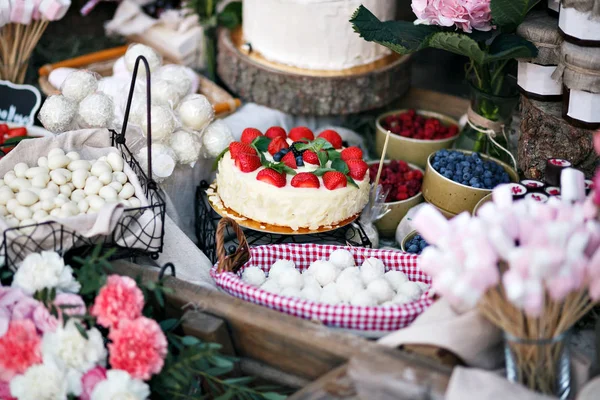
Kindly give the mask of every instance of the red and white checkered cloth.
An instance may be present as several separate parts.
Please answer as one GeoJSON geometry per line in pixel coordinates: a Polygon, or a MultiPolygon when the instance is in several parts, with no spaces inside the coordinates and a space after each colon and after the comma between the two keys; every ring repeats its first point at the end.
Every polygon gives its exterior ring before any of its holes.
{"type": "Polygon", "coordinates": [[[280,244],[254,247],[250,249],[251,258],[236,274],[229,272],[218,274],[216,266],[212,268],[211,275],[219,287],[236,297],[292,315],[306,319],[319,321],[328,326],[355,330],[372,331],[394,331],[407,326],[421,313],[434,302],[425,292],[419,300],[410,303],[385,307],[377,307],[355,306],[342,304],[334,305],[313,302],[297,298],[285,297],[262,290],[241,281],[241,275],[244,269],[251,266],[256,266],[267,272],[276,261],[284,259],[293,261],[300,271],[307,269],[314,261],[328,258],[329,254],[337,249],[346,249],[352,253],[357,265],[361,265],[366,258],[375,257],[381,260],[385,265],[387,270],[399,270],[405,273],[410,280],[431,284],[431,279],[417,267],[417,256],[397,251],[327,245],[305,244],[280,244]]]}

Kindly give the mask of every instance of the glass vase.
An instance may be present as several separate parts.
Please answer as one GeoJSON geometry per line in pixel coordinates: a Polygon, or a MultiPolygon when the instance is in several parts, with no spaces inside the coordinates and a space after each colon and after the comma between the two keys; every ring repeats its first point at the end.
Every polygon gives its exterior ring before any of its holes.
{"type": "MultiPolygon", "coordinates": [[[[499,145],[509,151],[508,136],[513,113],[519,101],[519,96],[514,79],[506,79],[504,86],[498,95],[488,93],[471,84],[471,100],[470,104],[471,108],[477,115],[495,123],[499,123],[506,126],[506,135],[501,132],[496,132],[494,139],[499,145]]],[[[486,133],[481,131],[486,129],[486,127],[473,123],[479,130],[467,123],[463,128],[456,142],[455,147],[459,149],[469,150],[487,154],[493,157],[512,164],[510,156],[491,141],[486,133]]]]}
{"type": "Polygon", "coordinates": [[[518,338],[504,332],[504,350],[506,365],[506,373],[508,381],[519,383],[531,390],[562,399],[568,399],[571,391],[571,381],[570,358],[568,343],[569,336],[568,332],[549,339],[528,339],[518,338]]]}

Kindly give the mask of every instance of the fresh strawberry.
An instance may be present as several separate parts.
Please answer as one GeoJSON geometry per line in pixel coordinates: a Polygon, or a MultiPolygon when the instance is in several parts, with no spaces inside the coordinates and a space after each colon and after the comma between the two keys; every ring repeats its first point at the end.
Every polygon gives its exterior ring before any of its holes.
{"type": "Polygon", "coordinates": [[[257,155],[252,155],[243,153],[239,153],[237,158],[235,162],[236,166],[243,172],[252,172],[261,167],[261,161],[257,155]]]}
{"type": "Polygon", "coordinates": [[[301,172],[294,176],[291,181],[291,186],[298,188],[319,188],[320,184],[317,176],[312,173],[305,172],[301,172]]]}
{"type": "Polygon", "coordinates": [[[341,137],[336,131],[332,130],[326,130],[324,131],[317,136],[326,140],[336,149],[340,149],[342,146],[342,139],[341,137]]]}
{"type": "Polygon", "coordinates": [[[282,162],[287,166],[290,168],[295,169],[297,169],[297,165],[296,160],[292,151],[290,151],[282,158],[281,162],[282,162]]]}
{"type": "Polygon", "coordinates": [[[304,126],[299,126],[301,127],[296,127],[291,129],[288,136],[291,140],[295,142],[298,141],[310,141],[314,140],[314,135],[312,131],[308,128],[304,126]]]}
{"type": "Polygon", "coordinates": [[[363,158],[363,154],[361,149],[357,147],[353,146],[354,147],[349,147],[343,150],[340,154],[341,160],[346,161],[352,159],[361,159],[363,158]]]}
{"type": "Polygon", "coordinates": [[[273,138],[269,144],[268,148],[268,152],[272,155],[274,155],[280,151],[280,150],[289,148],[289,146],[286,141],[285,138],[282,138],[278,136],[278,137],[273,138]]]}
{"type": "Polygon", "coordinates": [[[265,168],[258,173],[256,179],[263,182],[270,184],[277,187],[284,187],[286,184],[286,176],[284,173],[280,173],[270,168],[265,168]]]}
{"type": "Polygon", "coordinates": [[[330,190],[334,190],[340,188],[347,187],[347,180],[346,176],[342,173],[337,171],[326,172],[323,176],[323,182],[326,188],[330,190]]]}
{"type": "Polygon", "coordinates": [[[256,151],[254,148],[247,144],[238,142],[232,142],[230,145],[229,149],[231,154],[231,158],[233,159],[237,159],[238,155],[241,154],[257,155],[256,151]]]}
{"type": "Polygon", "coordinates": [[[273,139],[276,137],[281,137],[286,140],[287,136],[286,132],[282,127],[276,126],[273,127],[271,127],[266,131],[265,136],[269,138],[269,139],[273,139]]]}
{"type": "Polygon", "coordinates": [[[3,135],[9,132],[9,128],[7,124],[0,124],[0,135],[3,135]]]}
{"type": "Polygon", "coordinates": [[[305,163],[307,163],[315,165],[320,165],[319,159],[316,153],[310,150],[306,150],[302,155],[302,158],[305,163]]]}
{"type": "Polygon", "coordinates": [[[17,127],[19,128],[14,128],[9,130],[6,136],[6,138],[12,138],[16,137],[27,136],[27,129],[24,127],[17,127]]]}
{"type": "Polygon", "coordinates": [[[350,178],[351,177],[356,180],[360,180],[364,179],[366,173],[369,167],[368,167],[367,163],[360,159],[351,159],[346,161],[347,166],[348,164],[350,178]]]}
{"type": "Polygon", "coordinates": [[[262,134],[258,129],[254,128],[246,128],[242,133],[241,138],[241,142],[246,144],[250,144],[258,137],[262,136],[262,134]]]}

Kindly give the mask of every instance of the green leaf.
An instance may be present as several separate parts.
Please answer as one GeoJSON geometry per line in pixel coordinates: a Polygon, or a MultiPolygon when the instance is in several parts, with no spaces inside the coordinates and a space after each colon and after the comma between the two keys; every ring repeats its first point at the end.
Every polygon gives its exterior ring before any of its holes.
{"type": "Polygon", "coordinates": [[[287,398],[287,396],[279,394],[275,392],[264,392],[266,393],[261,393],[262,397],[267,400],[282,400],[287,398]]]}
{"type": "Polygon", "coordinates": [[[77,323],[75,323],[75,325],[78,331],[86,340],[89,339],[88,335],[85,329],[81,324],[77,323]]]}
{"type": "Polygon", "coordinates": [[[339,152],[335,150],[329,150],[327,151],[329,160],[334,161],[332,160],[341,159],[340,152],[339,152]]]}
{"type": "Polygon", "coordinates": [[[160,307],[164,307],[165,305],[164,297],[161,289],[160,288],[154,291],[156,299],[160,307]]]}
{"type": "Polygon", "coordinates": [[[535,45],[523,38],[515,34],[502,34],[494,39],[489,49],[489,53],[486,57],[486,62],[490,62],[518,58],[532,58],[537,56],[538,50],[535,45]]]}
{"type": "Polygon", "coordinates": [[[303,144],[298,143],[293,146],[299,151],[312,150],[312,144],[310,143],[301,143],[303,144]]]}
{"type": "Polygon", "coordinates": [[[233,398],[236,394],[234,391],[229,391],[215,398],[214,400],[229,400],[233,398]]]}
{"type": "Polygon", "coordinates": [[[256,149],[258,153],[266,152],[271,141],[272,140],[265,136],[259,136],[252,142],[251,146],[255,148],[256,149]]]}
{"type": "Polygon", "coordinates": [[[323,151],[318,151],[317,154],[319,161],[321,167],[325,167],[329,159],[328,154],[327,152],[323,151]]]}
{"type": "Polygon", "coordinates": [[[416,25],[407,21],[392,21],[382,22],[372,13],[368,9],[361,5],[355,12],[349,21],[353,24],[353,29],[362,36],[365,40],[378,43],[400,54],[407,54],[412,53],[427,47],[430,36],[441,31],[441,27],[424,25],[416,25]]]}
{"type": "Polygon", "coordinates": [[[230,30],[236,28],[241,24],[242,20],[242,2],[231,2],[224,8],[222,12],[217,15],[217,20],[219,25],[223,26],[230,30]]]}
{"type": "Polygon", "coordinates": [[[34,137],[22,136],[21,137],[17,137],[6,139],[0,147],[11,147],[15,146],[23,140],[34,139],[34,137]]]}
{"type": "Polygon", "coordinates": [[[187,346],[192,346],[200,344],[201,342],[198,338],[191,336],[186,336],[181,339],[181,341],[182,343],[187,346]]]}
{"type": "Polygon", "coordinates": [[[448,51],[460,55],[468,57],[479,64],[483,64],[485,61],[486,53],[482,50],[477,42],[469,37],[467,34],[454,32],[440,32],[431,36],[429,40],[429,46],[435,48],[448,51]]]}
{"type": "Polygon", "coordinates": [[[347,165],[343,160],[339,159],[335,160],[331,163],[331,168],[332,168],[337,171],[344,173],[342,174],[347,174],[349,173],[349,169],[347,165]]]}
{"type": "Polygon", "coordinates": [[[346,177],[347,179],[348,184],[350,184],[350,185],[355,187],[358,188],[358,186],[355,181],[351,177],[347,175],[346,177]]]}
{"type": "Polygon", "coordinates": [[[174,329],[179,325],[180,321],[180,320],[173,318],[171,319],[164,320],[159,323],[159,324],[162,330],[166,332],[166,331],[170,331],[174,329]]]}
{"type": "Polygon", "coordinates": [[[215,366],[219,367],[228,368],[233,368],[234,365],[232,361],[222,356],[213,356],[215,357],[210,357],[209,361],[215,366]]]}
{"type": "Polygon", "coordinates": [[[336,170],[332,168],[319,168],[312,172],[317,176],[322,176],[327,172],[335,172],[336,170]]]}
{"type": "Polygon", "coordinates": [[[282,169],[282,171],[289,175],[295,176],[297,174],[296,171],[282,163],[280,164],[283,164],[282,169]]]}
{"type": "Polygon", "coordinates": [[[228,146],[219,154],[215,160],[212,165],[212,171],[216,171],[217,170],[219,161],[220,161],[229,150],[229,146],[228,146]]]}
{"type": "Polygon", "coordinates": [[[493,23],[499,27],[502,31],[509,32],[514,32],[518,26],[522,23],[528,12],[541,0],[491,0],[490,5],[493,23]]]}
{"type": "Polygon", "coordinates": [[[239,377],[237,378],[233,378],[225,379],[224,378],[223,383],[230,385],[246,385],[252,382],[256,379],[253,377],[239,377]]]}

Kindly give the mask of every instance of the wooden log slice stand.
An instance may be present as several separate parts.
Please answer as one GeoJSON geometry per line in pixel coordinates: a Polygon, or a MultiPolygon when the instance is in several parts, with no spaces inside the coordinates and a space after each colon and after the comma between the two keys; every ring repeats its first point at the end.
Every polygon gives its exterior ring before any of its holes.
{"type": "Polygon", "coordinates": [[[410,56],[392,55],[370,64],[341,71],[314,71],[292,67],[270,62],[255,51],[245,51],[241,30],[231,31],[221,29],[218,40],[218,61],[217,70],[220,77],[230,90],[246,101],[255,103],[296,115],[309,115],[318,116],[352,114],[384,106],[406,93],[410,86],[410,56]]]}
{"type": "Polygon", "coordinates": [[[575,127],[571,125],[562,118],[562,103],[544,102],[528,99],[522,95],[521,100],[522,117],[521,122],[521,135],[519,140],[518,153],[519,167],[527,178],[532,179],[543,180],[547,159],[554,157],[569,160],[575,168],[582,170],[588,179],[593,176],[598,160],[593,144],[593,137],[594,131],[575,127]]]}

